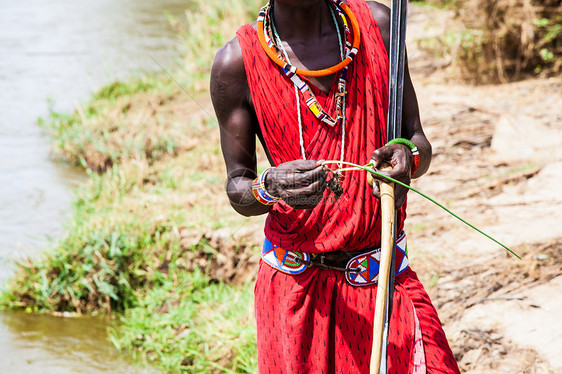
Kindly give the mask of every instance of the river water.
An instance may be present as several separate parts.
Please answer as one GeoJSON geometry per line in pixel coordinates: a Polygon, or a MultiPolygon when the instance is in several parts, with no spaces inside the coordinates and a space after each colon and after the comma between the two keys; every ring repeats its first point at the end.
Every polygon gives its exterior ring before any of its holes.
{"type": "MultiPolygon", "coordinates": [[[[11,274],[13,260],[25,256],[35,256],[63,234],[65,221],[70,213],[73,189],[85,179],[83,173],[53,162],[49,150],[49,140],[35,121],[48,113],[47,99],[53,100],[56,111],[72,111],[76,102],[85,102],[91,92],[116,79],[123,79],[138,71],[155,71],[161,69],[160,64],[171,68],[177,55],[175,34],[168,21],[166,13],[181,19],[189,2],[185,0],[23,0],[18,1],[0,0],[0,284],[11,274]]],[[[84,373],[139,372],[119,356],[106,339],[107,323],[100,319],[63,319],[47,316],[28,315],[24,313],[0,312],[0,373],[84,373]]]]}

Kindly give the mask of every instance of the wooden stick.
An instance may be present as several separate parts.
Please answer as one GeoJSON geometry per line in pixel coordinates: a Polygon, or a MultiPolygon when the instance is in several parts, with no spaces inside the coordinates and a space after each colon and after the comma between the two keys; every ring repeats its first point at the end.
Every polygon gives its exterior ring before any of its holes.
{"type": "MultiPolygon", "coordinates": [[[[401,137],[404,80],[405,70],[405,47],[408,0],[391,0],[389,62],[389,102],[387,128],[387,141],[401,137]]],[[[381,309],[380,316],[376,313],[375,318],[383,318],[382,329],[381,352],[378,356],[383,358],[384,362],[379,359],[377,363],[381,367],[373,374],[387,374],[388,370],[387,359],[387,351],[389,334],[388,329],[390,322],[392,310],[392,302],[394,290],[394,268],[390,273],[382,271],[383,264],[388,263],[387,267],[391,267],[394,260],[394,222],[396,215],[393,202],[387,210],[387,214],[392,215],[390,228],[384,226],[386,221],[383,217],[383,223],[381,243],[381,256],[379,276],[379,285],[377,293],[377,308],[379,303],[379,292],[384,289],[385,298],[384,305],[381,309]],[[391,260],[383,259],[383,245],[389,245],[383,240],[386,236],[390,237],[389,255],[391,260]],[[389,277],[381,280],[381,274],[389,277]]],[[[382,215],[386,205],[382,204],[382,215]]]]}
{"type": "Polygon", "coordinates": [[[373,340],[370,369],[370,374],[379,374],[381,364],[381,360],[387,357],[381,359],[385,318],[385,314],[389,284],[391,262],[394,249],[394,228],[395,212],[394,183],[389,182],[378,181],[380,190],[381,204],[381,232],[381,249],[378,281],[373,329],[373,340]]]}

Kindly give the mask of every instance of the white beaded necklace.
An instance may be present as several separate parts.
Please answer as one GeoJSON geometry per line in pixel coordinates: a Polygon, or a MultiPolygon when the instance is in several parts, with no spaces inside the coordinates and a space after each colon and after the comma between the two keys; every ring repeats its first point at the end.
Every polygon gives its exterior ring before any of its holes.
{"type": "MultiPolygon", "coordinates": [[[[301,153],[303,161],[307,159],[304,144],[304,140],[302,118],[300,107],[300,101],[299,88],[294,84],[295,91],[296,103],[299,127],[299,137],[301,153]]],[[[346,97],[342,96],[342,116],[341,120],[342,132],[341,149],[340,162],[343,162],[345,150],[346,120],[346,97]]],[[[331,6],[328,6],[330,10],[333,21],[335,25],[338,38],[340,53],[340,58],[343,60],[345,56],[345,52],[342,45],[340,25],[337,22],[335,13],[331,6]]],[[[283,54],[287,62],[290,63],[289,58],[275,27],[272,16],[271,19],[271,25],[276,45],[283,54]]],[[[343,166],[340,163],[340,168],[343,166]]]]}

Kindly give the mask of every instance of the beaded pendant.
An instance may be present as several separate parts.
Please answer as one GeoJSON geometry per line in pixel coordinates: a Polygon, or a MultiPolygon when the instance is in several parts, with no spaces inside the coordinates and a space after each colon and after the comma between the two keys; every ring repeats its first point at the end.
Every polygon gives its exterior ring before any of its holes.
{"type": "MultiPolygon", "coordinates": [[[[299,69],[292,65],[283,54],[282,47],[275,45],[274,26],[272,21],[271,12],[272,8],[269,2],[260,11],[258,18],[258,37],[262,46],[271,59],[282,68],[287,77],[292,81],[294,85],[301,93],[307,106],[317,119],[326,124],[332,127],[339,123],[343,117],[345,101],[347,80],[347,73],[349,65],[357,53],[360,39],[360,32],[356,20],[351,11],[346,4],[339,0],[331,0],[331,4],[341,19],[345,30],[345,52],[340,63],[332,67],[318,71],[311,71],[299,69]],[[308,85],[301,79],[299,75],[308,76],[323,76],[335,73],[341,70],[338,81],[338,86],[336,96],[336,118],[330,116],[322,107],[308,85]],[[352,26],[353,30],[353,36],[349,27],[348,19],[352,26]]],[[[336,27],[338,30],[338,25],[336,21],[336,27]]]]}

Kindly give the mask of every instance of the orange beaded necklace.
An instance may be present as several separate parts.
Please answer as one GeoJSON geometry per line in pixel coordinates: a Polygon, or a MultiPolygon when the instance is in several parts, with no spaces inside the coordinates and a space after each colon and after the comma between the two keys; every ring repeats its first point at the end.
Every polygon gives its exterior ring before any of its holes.
{"type": "Polygon", "coordinates": [[[275,63],[287,71],[292,71],[296,74],[303,76],[314,77],[319,77],[331,75],[339,71],[350,64],[358,51],[360,43],[360,30],[356,19],[347,4],[340,0],[332,0],[335,4],[341,8],[344,12],[351,25],[353,36],[353,42],[352,47],[345,59],[344,59],[338,64],[331,67],[319,70],[306,70],[293,67],[289,62],[283,60],[278,54],[274,46],[271,45],[267,42],[264,31],[264,20],[265,16],[261,11],[258,17],[257,28],[258,38],[264,50],[271,59],[275,63]]]}

